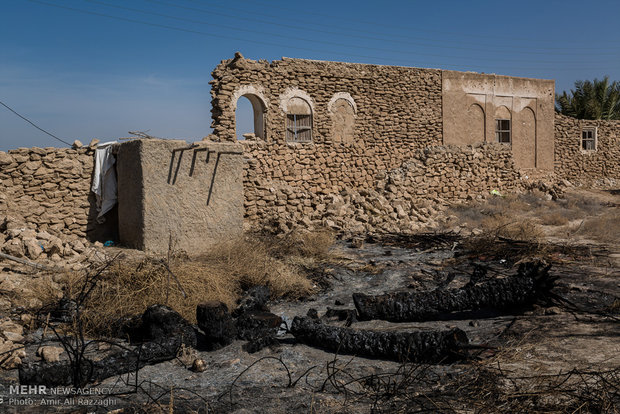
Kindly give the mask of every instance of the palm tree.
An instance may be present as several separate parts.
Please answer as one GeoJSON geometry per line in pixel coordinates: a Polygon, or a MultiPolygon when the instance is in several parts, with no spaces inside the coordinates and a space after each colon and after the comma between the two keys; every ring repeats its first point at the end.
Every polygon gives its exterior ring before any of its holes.
{"type": "Polygon", "coordinates": [[[565,90],[562,95],[556,95],[556,110],[562,114],[581,119],[602,119],[606,120],[615,119],[620,119],[620,82],[615,81],[610,84],[608,76],[605,76],[603,80],[594,79],[594,81],[579,81],[575,82],[575,89],[568,95],[565,90]]]}

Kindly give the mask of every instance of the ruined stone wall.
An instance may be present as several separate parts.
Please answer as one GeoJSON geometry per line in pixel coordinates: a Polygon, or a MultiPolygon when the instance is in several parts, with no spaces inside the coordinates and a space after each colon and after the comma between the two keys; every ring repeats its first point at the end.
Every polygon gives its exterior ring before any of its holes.
{"type": "Polygon", "coordinates": [[[221,63],[213,72],[212,90],[214,134],[222,140],[235,141],[235,111],[238,99],[245,95],[253,104],[255,110],[263,108],[264,132],[259,126],[255,133],[262,142],[252,148],[253,168],[267,180],[285,180],[289,185],[308,191],[328,190],[335,193],[345,188],[363,188],[372,184],[378,172],[398,167],[415,149],[441,144],[442,125],[441,116],[441,74],[438,70],[287,59],[271,62],[261,61],[257,62],[238,57],[221,63]],[[310,106],[312,113],[312,142],[286,142],[286,104],[293,97],[299,97],[310,106]]]}
{"type": "Polygon", "coordinates": [[[556,113],[555,120],[555,171],[558,176],[567,179],[572,182],[584,185],[604,185],[604,181],[609,179],[620,180],[620,121],[586,120],[580,120],[556,113]],[[582,132],[584,128],[596,128],[596,148],[592,150],[583,150],[582,145],[582,132]]]}
{"type": "Polygon", "coordinates": [[[275,210],[281,212],[291,207],[309,217],[313,208],[310,200],[298,201],[296,194],[323,195],[373,188],[379,175],[397,167],[410,158],[415,150],[442,143],[441,74],[439,70],[288,59],[272,62],[247,60],[238,55],[235,59],[224,61],[213,71],[212,89],[214,134],[223,141],[236,141],[235,111],[238,99],[245,95],[253,105],[255,121],[255,137],[244,142],[247,164],[244,184],[246,221],[254,225],[273,212],[263,210],[265,203],[276,203],[275,210]],[[286,135],[287,112],[294,101],[309,106],[312,116],[312,138],[310,142],[290,142],[286,135]],[[291,199],[277,199],[269,190],[274,187],[285,188],[291,199]]]}
{"type": "MultiPolygon", "coordinates": [[[[496,189],[502,192],[515,192],[522,188],[521,176],[515,168],[510,148],[500,144],[482,144],[474,146],[459,147],[453,146],[437,146],[411,151],[407,161],[397,168],[379,173],[372,184],[362,188],[343,188],[339,191],[306,189],[287,180],[267,178],[259,168],[260,162],[254,157],[249,158],[249,168],[246,168],[244,181],[246,221],[249,227],[272,227],[285,230],[301,224],[310,227],[320,225],[338,230],[354,232],[375,231],[414,231],[425,225],[432,225],[436,212],[451,203],[468,200],[496,189]]],[[[277,164],[294,165],[294,160],[286,160],[286,154],[273,154],[270,160],[277,164]]],[[[261,155],[263,151],[255,148],[256,144],[245,144],[249,147],[247,154],[261,155]]]]}
{"type": "Polygon", "coordinates": [[[13,220],[22,221],[31,228],[57,235],[86,237],[88,229],[94,226],[94,200],[90,194],[90,187],[94,162],[94,150],[90,148],[69,149],[65,148],[21,148],[4,152],[0,151],[0,217],[10,216],[13,220]]]}

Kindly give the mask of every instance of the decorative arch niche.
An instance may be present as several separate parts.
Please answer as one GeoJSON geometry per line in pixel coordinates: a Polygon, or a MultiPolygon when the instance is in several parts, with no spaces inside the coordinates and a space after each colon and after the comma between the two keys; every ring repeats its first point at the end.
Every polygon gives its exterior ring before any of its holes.
{"type": "Polygon", "coordinates": [[[484,142],[485,140],[485,112],[481,105],[474,103],[469,106],[467,113],[467,118],[468,122],[464,132],[464,143],[468,145],[484,142]]]}
{"type": "Polygon", "coordinates": [[[332,97],[328,104],[328,110],[330,114],[332,124],[331,127],[331,137],[333,142],[337,143],[350,144],[354,142],[354,138],[355,120],[357,112],[357,107],[354,100],[349,93],[343,92],[338,92],[332,97]]]}

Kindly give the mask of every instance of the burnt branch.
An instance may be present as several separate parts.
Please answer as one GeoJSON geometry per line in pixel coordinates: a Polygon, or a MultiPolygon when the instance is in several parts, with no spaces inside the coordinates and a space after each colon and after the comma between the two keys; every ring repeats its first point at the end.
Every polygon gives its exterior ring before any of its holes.
{"type": "Polygon", "coordinates": [[[517,274],[508,278],[490,280],[477,284],[471,283],[460,289],[440,289],[424,292],[402,292],[373,296],[357,293],[353,294],[354,303],[361,320],[379,319],[397,322],[437,320],[453,318],[455,313],[473,311],[486,310],[505,311],[518,308],[551,298],[550,291],[553,287],[556,278],[549,276],[548,271],[551,267],[541,262],[529,262],[520,264],[517,274]]]}
{"type": "Polygon", "coordinates": [[[457,328],[445,331],[389,332],[379,332],[338,327],[326,325],[317,320],[305,317],[295,317],[292,324],[291,332],[300,342],[332,351],[348,354],[401,361],[430,362],[441,363],[462,359],[466,356],[461,352],[463,347],[467,345],[468,339],[465,332],[457,328]]]}

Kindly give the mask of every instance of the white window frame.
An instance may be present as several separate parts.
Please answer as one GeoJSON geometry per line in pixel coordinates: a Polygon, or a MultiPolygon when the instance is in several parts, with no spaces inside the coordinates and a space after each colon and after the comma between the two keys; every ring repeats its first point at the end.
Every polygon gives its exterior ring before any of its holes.
{"type": "Polygon", "coordinates": [[[581,131],[580,144],[580,150],[583,152],[592,152],[597,150],[597,127],[582,127],[581,131]],[[587,142],[592,142],[592,148],[585,148],[586,145],[583,145],[587,142]],[[591,136],[585,136],[589,134],[591,136]]]}

